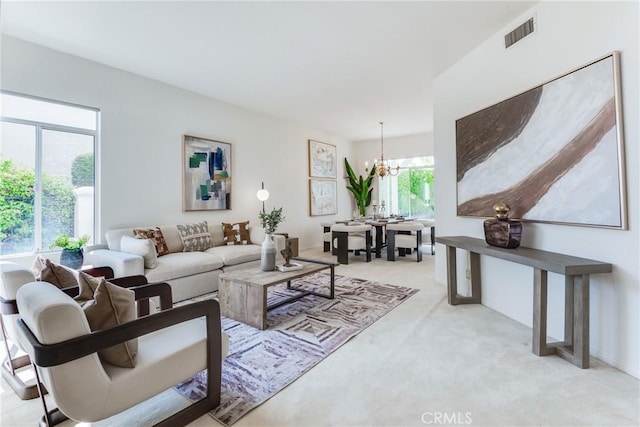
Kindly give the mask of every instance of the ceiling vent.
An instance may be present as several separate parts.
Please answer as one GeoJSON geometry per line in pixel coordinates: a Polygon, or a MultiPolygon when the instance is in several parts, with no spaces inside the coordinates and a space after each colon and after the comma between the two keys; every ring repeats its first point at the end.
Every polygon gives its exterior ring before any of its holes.
{"type": "Polygon", "coordinates": [[[513,30],[509,33],[505,35],[505,48],[509,48],[511,46],[524,38],[534,32],[534,20],[535,19],[531,18],[513,30]]]}

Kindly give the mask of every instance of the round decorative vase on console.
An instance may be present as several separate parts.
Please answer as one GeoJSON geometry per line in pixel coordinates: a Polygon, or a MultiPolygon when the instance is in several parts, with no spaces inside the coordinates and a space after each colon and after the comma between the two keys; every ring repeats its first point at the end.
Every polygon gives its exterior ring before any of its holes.
{"type": "Polygon", "coordinates": [[[83,263],[83,248],[77,249],[62,249],[60,260],[60,264],[64,266],[68,267],[72,269],[80,269],[83,263]]]}
{"type": "Polygon", "coordinates": [[[508,212],[510,208],[506,203],[498,203],[492,207],[496,213],[496,217],[492,219],[488,219],[484,221],[484,227],[485,239],[488,244],[492,246],[511,249],[516,248],[520,245],[522,234],[522,222],[508,218],[508,212]]]}
{"type": "Polygon", "coordinates": [[[276,248],[275,242],[273,241],[272,234],[267,233],[261,247],[261,271],[271,271],[275,270],[276,248]]]}

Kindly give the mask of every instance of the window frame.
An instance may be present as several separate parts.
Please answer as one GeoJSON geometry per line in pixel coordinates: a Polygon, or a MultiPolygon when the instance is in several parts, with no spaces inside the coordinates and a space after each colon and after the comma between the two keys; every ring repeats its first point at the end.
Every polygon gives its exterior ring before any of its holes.
{"type": "MultiPolygon", "coordinates": [[[[384,178],[377,177],[377,184],[378,200],[386,203],[385,209],[386,209],[385,215],[390,216],[394,207],[397,211],[398,206],[393,206],[392,202],[394,198],[393,192],[395,191],[396,195],[395,199],[398,199],[397,178],[400,172],[404,171],[419,170],[432,170],[435,177],[435,160],[433,155],[426,156],[418,156],[392,160],[395,162],[405,163],[404,167],[399,165],[399,173],[395,175],[391,175],[384,178]],[[420,159],[425,158],[425,164],[406,164],[414,159],[420,159]],[[388,180],[390,181],[384,186],[383,185],[384,180],[388,180]],[[382,194],[385,187],[387,194],[382,194]],[[395,186],[392,181],[395,179],[395,186]]],[[[430,194],[430,199],[434,200],[433,193],[430,194]]],[[[434,205],[434,214],[435,212],[435,203],[434,205]]]]}
{"type": "MultiPolygon", "coordinates": [[[[93,137],[94,173],[94,191],[93,204],[94,212],[92,241],[96,244],[100,231],[100,196],[101,192],[100,177],[100,135],[101,113],[98,108],[56,100],[4,90],[0,90],[0,94],[31,99],[37,101],[67,106],[94,111],[96,116],[95,130],[75,127],[46,122],[42,122],[5,116],[0,113],[0,122],[11,123],[35,127],[35,155],[34,202],[34,254],[52,252],[47,248],[42,248],[42,208],[43,204],[42,195],[42,178],[43,162],[42,155],[43,131],[47,130],[79,134],[93,137]]],[[[13,257],[21,254],[0,254],[0,258],[13,257]]]]}

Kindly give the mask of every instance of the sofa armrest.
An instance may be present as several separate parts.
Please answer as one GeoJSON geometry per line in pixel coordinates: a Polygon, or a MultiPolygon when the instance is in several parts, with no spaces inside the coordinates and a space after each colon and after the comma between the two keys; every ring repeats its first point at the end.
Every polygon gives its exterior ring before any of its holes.
{"type": "Polygon", "coordinates": [[[87,263],[98,266],[107,266],[112,268],[114,272],[114,277],[119,277],[140,275],[144,275],[144,260],[142,256],[106,249],[99,249],[88,252],[86,256],[87,263]]]}
{"type": "Polygon", "coordinates": [[[265,238],[265,236],[264,229],[260,227],[254,226],[250,226],[248,227],[250,240],[253,244],[261,245],[265,238]]]}
{"type": "Polygon", "coordinates": [[[86,245],[84,248],[84,252],[87,253],[91,252],[92,251],[100,249],[109,249],[108,245],[105,243],[99,243],[91,245],[86,245]]]}

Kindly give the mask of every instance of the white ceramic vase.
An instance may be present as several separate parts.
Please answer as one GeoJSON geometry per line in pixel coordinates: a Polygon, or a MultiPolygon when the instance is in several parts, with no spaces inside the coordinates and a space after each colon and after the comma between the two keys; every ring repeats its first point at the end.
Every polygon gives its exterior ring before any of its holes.
{"type": "Polygon", "coordinates": [[[273,241],[272,234],[267,233],[261,247],[261,271],[271,271],[275,270],[276,248],[275,242],[273,241]]]}

